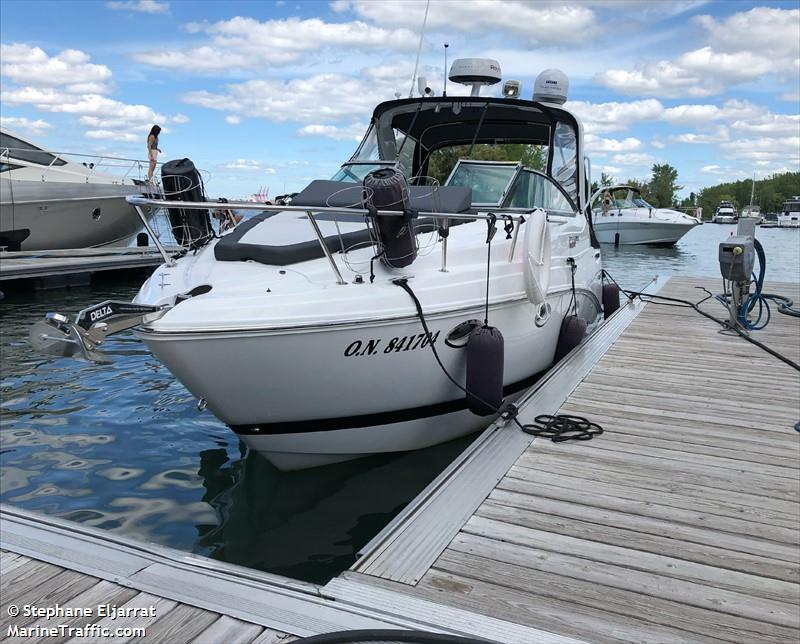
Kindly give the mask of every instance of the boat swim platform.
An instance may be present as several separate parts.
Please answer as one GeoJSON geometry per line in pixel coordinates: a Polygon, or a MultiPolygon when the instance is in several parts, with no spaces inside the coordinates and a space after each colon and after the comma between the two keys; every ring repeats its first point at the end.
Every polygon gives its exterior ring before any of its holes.
{"type": "MultiPolygon", "coordinates": [[[[8,506],[0,508],[0,632],[7,635],[8,603],[73,606],[109,594],[107,603],[160,606],[143,642],[283,642],[317,633],[366,628],[403,628],[470,636],[503,643],[630,642],[796,642],[800,637],[800,438],[793,426],[800,420],[800,373],[743,339],[719,333],[720,326],[689,308],[635,301],[623,307],[519,401],[522,423],[541,413],[572,413],[601,424],[606,432],[589,441],[550,442],[494,423],[363,549],[355,565],[323,586],[290,580],[8,506]]],[[[796,318],[774,312],[769,327],[752,335],[794,361],[800,361],[800,327],[796,318]]],[[[696,301],[706,296],[699,286],[713,290],[719,280],[671,278],[659,294],[696,301]]],[[[764,290],[800,300],[799,285],[772,283],[764,290]]],[[[713,298],[701,307],[721,318],[724,310],[713,298]]],[[[114,627],[141,623],[138,619],[116,619],[114,627]]]]}
{"type": "MultiPolygon", "coordinates": [[[[163,258],[156,248],[152,246],[137,247],[92,248],[37,251],[0,251],[0,282],[6,283],[23,280],[35,280],[38,287],[45,288],[54,288],[72,284],[87,284],[93,274],[103,272],[153,268],[163,263],[163,258]]],[[[168,252],[176,252],[178,248],[167,248],[168,252]]]]}

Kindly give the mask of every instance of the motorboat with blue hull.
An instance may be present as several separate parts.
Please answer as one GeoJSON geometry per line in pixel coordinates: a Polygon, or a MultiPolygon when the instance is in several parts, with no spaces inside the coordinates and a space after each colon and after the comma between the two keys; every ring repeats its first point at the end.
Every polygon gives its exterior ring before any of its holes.
{"type": "MultiPolygon", "coordinates": [[[[57,346],[60,334],[73,344],[67,352],[97,358],[97,347],[108,333],[132,326],[153,353],[207,408],[280,469],[301,469],[383,452],[411,450],[436,444],[476,431],[555,362],[557,352],[573,346],[603,318],[600,250],[592,240],[587,169],[580,122],[564,107],[566,78],[548,71],[536,84],[545,88],[532,99],[479,97],[420,97],[378,104],[363,143],[332,181],[314,181],[286,206],[229,203],[230,208],[266,210],[218,238],[203,240],[184,256],[167,259],[142,286],[132,304],[101,303],[84,311],[74,325],[54,318],[32,330],[33,344],[57,346]],[[493,162],[466,158],[475,146],[541,148],[543,171],[518,161],[493,162]],[[495,343],[478,358],[478,335],[484,340],[489,328],[495,343]],[[581,329],[565,338],[564,327],[581,329]],[[441,159],[458,158],[445,168],[441,159]],[[447,177],[441,184],[430,175],[447,177]]],[[[156,203],[181,212],[205,213],[214,202],[157,202],[135,197],[129,200],[141,210],[156,203]]],[[[470,61],[486,70],[469,78],[477,85],[500,81],[496,61],[470,61]]]]}
{"type": "Polygon", "coordinates": [[[699,218],[668,208],[656,208],[643,199],[641,193],[636,187],[627,185],[618,185],[599,188],[592,197],[593,211],[593,227],[597,240],[601,243],[620,245],[645,245],[672,246],[694,227],[701,224],[699,218]]]}

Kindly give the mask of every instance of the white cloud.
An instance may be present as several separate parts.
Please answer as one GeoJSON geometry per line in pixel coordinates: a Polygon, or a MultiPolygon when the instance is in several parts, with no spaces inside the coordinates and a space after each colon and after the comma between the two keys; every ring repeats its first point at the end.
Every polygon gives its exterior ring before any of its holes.
{"type": "Polygon", "coordinates": [[[2,46],[2,75],[11,81],[3,83],[2,100],[5,105],[31,105],[43,112],[71,114],[77,117],[80,124],[86,127],[85,136],[92,139],[132,142],[144,139],[147,130],[158,122],[166,133],[168,125],[186,123],[189,119],[185,114],[165,115],[144,104],[129,104],[104,96],[109,90],[107,83],[111,77],[111,71],[107,66],[89,63],[89,55],[77,50],[64,50],[52,57],[40,48],[20,43],[2,46]]]}
{"type": "Polygon", "coordinates": [[[227,85],[224,94],[205,91],[188,92],[182,99],[187,103],[222,111],[238,116],[261,118],[277,122],[301,122],[309,123],[328,122],[356,116],[363,117],[370,112],[375,103],[374,88],[360,79],[334,74],[321,74],[302,79],[294,79],[283,82],[276,80],[254,80],[227,85]]]}
{"type": "Polygon", "coordinates": [[[692,132],[676,134],[665,137],[664,142],[695,145],[696,144],[711,144],[720,143],[729,140],[729,129],[725,126],[717,126],[700,133],[692,132]]]}
{"type": "Polygon", "coordinates": [[[733,14],[720,21],[709,15],[699,16],[693,19],[705,28],[712,39],[714,46],[723,51],[741,51],[743,47],[764,54],[778,65],[791,64],[800,56],[800,40],[797,27],[800,22],[800,9],[779,9],[764,7],[757,7],[748,11],[733,14]]]}
{"type": "Polygon", "coordinates": [[[745,121],[736,121],[731,124],[731,128],[746,135],[777,136],[800,137],[800,115],[770,114],[765,114],[761,118],[745,121]]]}
{"type": "Polygon", "coordinates": [[[360,123],[354,123],[347,126],[312,124],[304,126],[297,131],[298,135],[303,137],[320,136],[337,140],[351,140],[357,142],[361,140],[366,130],[366,124],[360,123]]]}
{"type": "Polygon", "coordinates": [[[749,11],[734,14],[720,21],[710,16],[698,16],[695,21],[707,30],[710,44],[685,53],[672,60],[641,63],[632,70],[612,69],[600,73],[595,77],[597,82],[621,93],[675,98],[687,96],[701,97],[722,93],[730,86],[759,79],[772,73],[795,83],[800,69],[800,40],[797,26],[800,21],[800,10],[758,7],[749,11]]]}
{"type": "MultiPolygon", "coordinates": [[[[504,34],[514,36],[529,45],[540,45],[574,43],[576,33],[588,38],[596,28],[596,18],[593,10],[581,5],[561,6],[510,0],[437,0],[430,3],[426,27],[431,31],[440,30],[446,32],[461,31],[471,33],[484,33],[488,30],[500,31],[504,34]]],[[[417,34],[424,18],[426,0],[407,0],[403,2],[376,2],[372,0],[355,0],[349,3],[337,2],[332,7],[334,11],[352,10],[360,17],[380,25],[409,28],[417,34]]],[[[417,35],[412,42],[417,43],[417,35]]]]}
{"type": "Polygon", "coordinates": [[[89,130],[85,132],[85,136],[90,139],[109,140],[113,140],[134,143],[134,142],[144,140],[144,135],[140,136],[130,132],[126,132],[115,130],[97,129],[99,130],[89,130]]]}
{"type": "Polygon", "coordinates": [[[603,173],[609,176],[613,180],[617,177],[622,174],[623,170],[619,167],[610,165],[601,165],[596,168],[596,171],[599,173],[596,178],[598,180],[603,173]]]}
{"type": "Polygon", "coordinates": [[[612,162],[625,166],[649,166],[658,161],[656,157],[646,153],[626,153],[624,154],[616,154],[611,157],[612,162]]]}
{"type": "Polygon", "coordinates": [[[157,50],[135,54],[135,59],[146,64],[158,67],[210,73],[242,69],[260,68],[266,65],[286,65],[303,60],[312,52],[328,47],[359,51],[381,49],[412,51],[416,46],[416,36],[408,29],[387,29],[370,25],[363,22],[331,23],[315,18],[303,20],[296,18],[261,22],[252,18],[238,16],[226,21],[221,21],[210,25],[192,23],[192,32],[204,32],[210,36],[209,42],[181,50],[157,50]]]}
{"type": "Polygon", "coordinates": [[[721,149],[740,162],[770,161],[784,163],[788,163],[797,170],[800,166],[800,136],[790,136],[786,137],[761,137],[748,139],[744,138],[736,138],[720,144],[721,149]]]}
{"type": "Polygon", "coordinates": [[[79,116],[80,123],[89,128],[85,134],[88,138],[126,141],[143,140],[146,132],[155,122],[163,126],[173,123],[184,123],[189,119],[184,115],[170,116],[156,112],[148,106],[139,104],[128,104],[96,94],[76,95],[65,93],[53,88],[38,88],[27,87],[4,92],[3,100],[10,105],[31,104],[41,111],[72,114],[79,116]]]}
{"type": "Polygon", "coordinates": [[[169,13],[169,2],[161,2],[154,0],[115,0],[106,3],[107,8],[118,10],[127,10],[152,14],[169,13]]]}
{"type": "Polygon", "coordinates": [[[685,104],[666,109],[662,115],[662,119],[676,125],[703,124],[718,120],[741,119],[745,118],[750,120],[760,118],[769,111],[748,101],[732,99],[725,102],[722,107],[711,104],[685,104]]]}
{"type": "Polygon", "coordinates": [[[3,129],[28,131],[34,134],[41,134],[46,130],[52,128],[52,124],[41,119],[32,120],[24,117],[12,117],[0,115],[0,125],[3,129]]]}
{"type": "Polygon", "coordinates": [[[90,63],[90,57],[82,51],[71,49],[64,50],[53,56],[49,56],[45,51],[40,48],[21,43],[0,44],[0,74],[19,84],[38,87],[58,87],[67,92],[74,93],[106,93],[108,89],[106,83],[111,77],[111,71],[107,66],[90,63]]]}
{"type": "Polygon", "coordinates": [[[640,149],[642,144],[638,138],[630,137],[621,140],[617,139],[602,138],[588,133],[584,138],[585,144],[590,154],[596,154],[602,156],[609,153],[613,153],[628,152],[640,149]]]}
{"type": "Polygon", "coordinates": [[[227,169],[234,169],[241,170],[256,171],[261,170],[261,163],[256,160],[238,159],[225,164],[223,167],[227,169]]]}
{"type": "Polygon", "coordinates": [[[580,101],[569,101],[569,109],[581,118],[588,133],[596,134],[624,130],[636,122],[656,120],[664,110],[663,105],[657,100],[651,99],[625,102],[592,103],[580,101]]]}
{"type": "Polygon", "coordinates": [[[242,118],[236,115],[227,115],[225,118],[226,123],[233,125],[237,125],[241,123],[242,118]]]}

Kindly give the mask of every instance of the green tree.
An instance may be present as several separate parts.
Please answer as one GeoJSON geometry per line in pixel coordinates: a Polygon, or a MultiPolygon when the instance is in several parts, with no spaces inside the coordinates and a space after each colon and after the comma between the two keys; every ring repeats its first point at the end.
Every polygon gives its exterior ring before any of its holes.
{"type": "Polygon", "coordinates": [[[593,194],[602,187],[608,187],[613,186],[616,182],[615,178],[611,175],[605,172],[601,172],[601,176],[599,185],[597,181],[593,181],[591,186],[591,190],[593,194]]]}
{"type": "Polygon", "coordinates": [[[654,164],[651,170],[652,176],[649,185],[649,190],[654,206],[662,208],[667,208],[676,204],[676,193],[684,187],[677,185],[678,170],[668,164],[654,164]]]}
{"type": "Polygon", "coordinates": [[[435,150],[429,157],[427,175],[438,179],[441,184],[447,179],[458,160],[463,159],[522,162],[522,166],[542,171],[546,168],[546,148],[541,146],[524,144],[476,144],[470,153],[470,145],[463,145],[446,147],[435,150]]]}

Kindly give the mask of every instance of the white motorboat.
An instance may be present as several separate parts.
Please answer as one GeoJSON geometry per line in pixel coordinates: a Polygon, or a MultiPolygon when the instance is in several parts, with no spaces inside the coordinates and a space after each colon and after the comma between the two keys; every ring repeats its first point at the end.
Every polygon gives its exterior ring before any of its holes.
{"type": "MultiPolygon", "coordinates": [[[[231,202],[229,208],[265,210],[218,239],[195,244],[196,251],[164,262],[142,286],[133,304],[102,303],[84,311],[74,326],[55,316],[31,333],[42,341],[58,344],[58,329],[66,339],[55,351],[96,356],[96,347],[109,331],[139,323],[137,333],[159,359],[204,405],[280,469],[301,469],[383,452],[411,450],[437,444],[485,427],[488,419],[469,410],[492,415],[503,397],[507,403],[553,364],[559,342],[573,347],[602,317],[601,257],[591,238],[587,169],[580,121],[565,107],[566,79],[561,72],[540,76],[533,102],[513,97],[493,98],[453,96],[394,100],[378,104],[361,145],[332,181],[314,181],[285,207],[231,202]],[[493,162],[465,159],[473,146],[540,146],[548,155],[544,172],[517,162],[493,162]],[[499,330],[506,342],[484,362],[477,358],[479,343],[499,330]],[[443,186],[422,178],[446,158],[458,159],[443,186]],[[492,380],[498,404],[473,389],[482,378],[492,380]],[[390,187],[399,198],[394,201],[377,197],[390,187]],[[453,381],[443,374],[433,348],[453,381]],[[503,227],[489,243],[496,222],[503,227]]],[[[455,61],[449,77],[478,85],[499,82],[499,65],[492,60],[455,61]]],[[[158,204],[173,208],[212,208],[214,203],[161,202],[130,198],[139,207],[158,204]]]]}
{"type": "Polygon", "coordinates": [[[663,208],[655,208],[645,201],[636,187],[625,185],[603,187],[596,191],[592,197],[593,213],[593,228],[599,242],[612,244],[649,245],[673,245],[690,230],[701,223],[698,218],[675,210],[663,208]]]}
{"type": "Polygon", "coordinates": [[[145,181],[125,175],[107,174],[99,171],[98,167],[113,165],[131,174],[138,162],[131,160],[92,157],[49,152],[3,130],[0,134],[0,245],[8,250],[45,250],[113,245],[126,245],[142,226],[135,210],[126,200],[127,196],[141,194],[146,188],[145,181]],[[83,162],[69,160],[73,158],[87,159],[83,162]]]}
{"type": "Polygon", "coordinates": [[[721,201],[716,210],[712,218],[712,223],[727,224],[736,223],[738,216],[736,209],[733,203],[729,201],[721,201]]]}
{"type": "Polygon", "coordinates": [[[800,227],[800,196],[794,196],[784,201],[781,212],[778,215],[778,227],[795,228],[800,227]]]}

